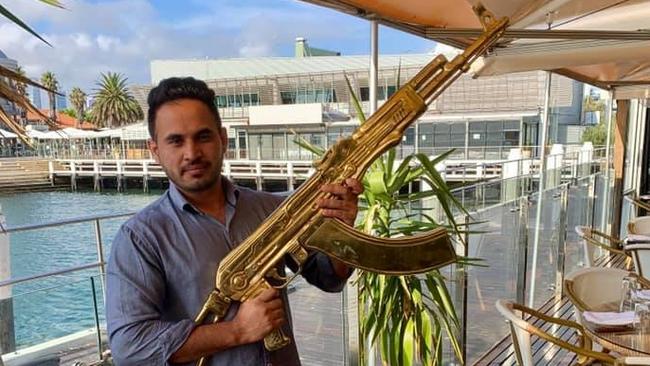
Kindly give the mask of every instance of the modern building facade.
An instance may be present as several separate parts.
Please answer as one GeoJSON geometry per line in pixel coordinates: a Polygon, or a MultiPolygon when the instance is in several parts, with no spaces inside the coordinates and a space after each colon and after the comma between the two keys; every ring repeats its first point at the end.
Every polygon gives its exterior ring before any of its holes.
{"type": "MultiPolygon", "coordinates": [[[[360,124],[349,89],[358,97],[366,115],[369,109],[368,56],[322,56],[318,57],[277,57],[203,60],[156,60],[151,62],[151,80],[153,86],[166,77],[189,76],[206,81],[216,94],[216,101],[229,137],[230,159],[289,160],[312,159],[311,153],[294,142],[298,136],[315,145],[325,147],[350,133],[360,124]]],[[[510,146],[530,146],[538,144],[538,126],[544,101],[545,72],[527,72],[502,76],[474,79],[467,75],[456,82],[436,100],[414,126],[408,130],[401,145],[401,153],[417,151],[434,154],[456,147],[458,156],[468,159],[503,159],[510,146]]],[[[582,84],[561,76],[554,76],[552,85],[551,116],[557,127],[550,131],[550,142],[579,143],[583,88],[582,84]]],[[[380,56],[379,67],[378,99],[379,105],[434,58],[432,54],[380,56]]],[[[152,85],[134,87],[133,92],[147,115],[146,97],[152,85]]]]}
{"type": "MultiPolygon", "coordinates": [[[[18,65],[16,60],[11,59],[5,54],[0,49],[0,65],[14,71],[17,70],[18,65]]],[[[17,112],[12,103],[8,102],[6,99],[0,98],[0,107],[6,112],[10,115],[15,115],[17,112]]]]}

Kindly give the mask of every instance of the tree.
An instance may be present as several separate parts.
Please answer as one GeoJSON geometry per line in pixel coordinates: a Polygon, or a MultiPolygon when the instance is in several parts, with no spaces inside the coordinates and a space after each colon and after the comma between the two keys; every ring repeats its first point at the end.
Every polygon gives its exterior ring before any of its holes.
{"type": "Polygon", "coordinates": [[[602,146],[606,144],[607,137],[606,104],[602,99],[594,99],[591,94],[586,96],[583,101],[583,112],[599,113],[599,122],[597,125],[586,128],[581,138],[582,142],[591,142],[595,146],[602,146]]]}
{"type": "Polygon", "coordinates": [[[112,127],[135,122],[144,118],[143,112],[140,106],[129,90],[127,84],[127,78],[119,73],[109,72],[105,74],[101,73],[101,79],[97,82],[98,88],[94,96],[94,101],[90,115],[93,123],[97,126],[112,128],[112,127]]]}
{"type": "Polygon", "coordinates": [[[72,90],[70,94],[70,101],[76,113],[76,117],[77,121],[75,127],[79,128],[83,122],[87,95],[79,88],[75,86],[72,90]]]}
{"type": "Polygon", "coordinates": [[[48,93],[49,103],[49,117],[53,120],[57,120],[56,113],[56,103],[55,96],[59,89],[58,81],[54,73],[50,71],[46,71],[41,77],[41,83],[48,89],[49,89],[48,93]]]}

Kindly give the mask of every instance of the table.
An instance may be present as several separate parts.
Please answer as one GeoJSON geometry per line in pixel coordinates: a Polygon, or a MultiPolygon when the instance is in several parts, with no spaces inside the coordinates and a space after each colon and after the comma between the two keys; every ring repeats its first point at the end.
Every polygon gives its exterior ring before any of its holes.
{"type": "Polygon", "coordinates": [[[650,334],[639,334],[635,329],[615,330],[601,330],[594,324],[584,321],[583,324],[587,336],[604,347],[612,351],[620,354],[624,356],[650,356],[650,334]]]}

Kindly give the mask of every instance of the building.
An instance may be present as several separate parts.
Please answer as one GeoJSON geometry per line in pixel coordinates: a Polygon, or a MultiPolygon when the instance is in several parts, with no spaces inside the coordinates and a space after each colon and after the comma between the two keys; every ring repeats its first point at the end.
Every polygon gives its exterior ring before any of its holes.
{"type": "Polygon", "coordinates": [[[60,91],[61,95],[55,95],[55,99],[56,107],[57,110],[63,110],[67,108],[67,98],[64,92],[60,91]]]}
{"type": "Polygon", "coordinates": [[[37,87],[29,85],[28,90],[29,90],[28,95],[30,102],[38,109],[44,108],[43,107],[43,105],[41,93],[41,89],[37,87]]]}
{"type": "MultiPolygon", "coordinates": [[[[313,158],[309,152],[295,143],[294,133],[314,144],[326,148],[342,136],[349,135],[359,124],[346,80],[347,76],[367,115],[369,107],[368,56],[322,56],[318,57],[273,57],[233,59],[157,60],[151,62],[151,81],[154,86],[162,79],[173,76],[191,76],[206,81],[216,94],[216,101],[229,137],[230,159],[288,160],[313,158]]],[[[500,159],[506,157],[509,147],[538,145],[538,126],[544,101],[545,72],[527,72],[502,76],[473,79],[466,74],[440,96],[414,126],[407,131],[400,149],[404,153],[418,151],[434,154],[456,147],[458,157],[469,159],[500,159]]],[[[552,87],[551,117],[556,127],[550,131],[550,142],[580,143],[583,86],[580,82],[554,75],[552,87]]],[[[420,71],[435,56],[431,54],[380,56],[378,95],[380,104],[396,91],[399,86],[420,71]]],[[[137,86],[131,89],[146,113],[146,97],[152,85],[137,86]]],[[[303,47],[304,39],[297,39],[297,48],[303,47]]]]}
{"type": "MultiPolygon", "coordinates": [[[[11,59],[0,50],[0,65],[16,72],[18,65],[16,60],[11,59]]],[[[18,112],[14,107],[12,103],[11,103],[5,99],[0,98],[0,108],[6,112],[10,115],[16,115],[18,112]]]]}

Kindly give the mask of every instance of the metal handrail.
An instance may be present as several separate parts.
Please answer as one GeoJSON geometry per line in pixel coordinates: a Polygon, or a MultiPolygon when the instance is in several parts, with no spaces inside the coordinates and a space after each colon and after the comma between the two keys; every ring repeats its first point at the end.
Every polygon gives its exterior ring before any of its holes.
{"type": "Polygon", "coordinates": [[[131,216],[135,214],[135,210],[131,212],[115,214],[99,215],[87,217],[74,218],[70,219],[54,221],[49,222],[41,224],[34,224],[20,225],[12,227],[0,227],[0,233],[9,233],[35,230],[44,228],[68,225],[72,224],[88,222],[100,220],[106,220],[111,219],[131,216]]]}
{"type": "Polygon", "coordinates": [[[12,279],[0,281],[0,288],[15,285],[20,283],[29,282],[38,279],[56,276],[79,271],[103,266],[106,263],[100,262],[96,262],[68,268],[60,270],[48,272],[30,276],[21,277],[16,279],[12,279]]]}

